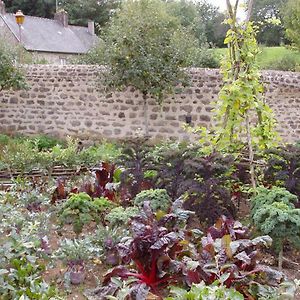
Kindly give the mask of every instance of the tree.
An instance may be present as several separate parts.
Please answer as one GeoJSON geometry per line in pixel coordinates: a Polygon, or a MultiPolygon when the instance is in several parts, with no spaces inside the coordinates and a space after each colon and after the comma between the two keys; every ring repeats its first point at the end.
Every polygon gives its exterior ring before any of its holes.
{"type": "Polygon", "coordinates": [[[55,7],[56,1],[54,0],[4,0],[6,7],[7,11],[10,12],[15,13],[18,9],[22,10],[24,14],[29,15],[42,17],[49,18],[53,18],[54,13],[55,11],[55,7]]]}
{"type": "Polygon", "coordinates": [[[205,28],[205,24],[200,14],[199,13],[197,5],[193,2],[188,0],[182,0],[178,1],[174,0],[176,1],[168,2],[169,13],[173,15],[179,19],[182,26],[186,28],[192,32],[199,41],[200,44],[204,44],[207,40],[205,28]]]}
{"type": "Polygon", "coordinates": [[[197,40],[184,28],[180,24],[180,20],[169,14],[167,10],[167,4],[159,0],[144,0],[136,1],[130,0],[123,3],[121,9],[113,18],[104,38],[106,45],[105,50],[106,60],[110,69],[108,82],[109,86],[117,88],[128,86],[132,86],[141,91],[144,98],[144,108],[146,128],[146,135],[148,135],[147,100],[147,96],[150,95],[162,103],[164,95],[172,92],[175,85],[185,82],[186,75],[182,67],[188,66],[191,62],[190,58],[193,51],[198,45],[197,40]]]}
{"type": "Polygon", "coordinates": [[[206,41],[211,45],[214,45],[218,47],[223,47],[225,43],[223,43],[228,27],[227,25],[223,24],[223,22],[226,17],[224,14],[220,13],[217,7],[211,4],[204,0],[198,2],[194,2],[190,0],[174,0],[167,2],[169,5],[169,12],[174,15],[180,19],[181,23],[184,27],[188,27],[199,40],[200,44],[206,41]]]}
{"type": "Polygon", "coordinates": [[[286,34],[288,38],[289,39],[293,42],[296,47],[300,50],[300,0],[289,0],[284,11],[284,23],[286,30],[286,34]]]}
{"type": "Polygon", "coordinates": [[[257,39],[259,43],[264,44],[268,46],[278,46],[284,39],[284,28],[282,24],[282,13],[281,13],[283,5],[287,4],[287,0],[262,0],[258,1],[255,1],[253,5],[253,12],[251,18],[251,20],[260,25],[260,29],[257,35],[257,39]],[[277,19],[280,20],[280,23],[269,22],[273,19],[277,19]]]}
{"type": "Polygon", "coordinates": [[[70,23],[76,25],[86,26],[89,20],[92,20],[96,22],[98,33],[100,28],[105,26],[110,19],[113,14],[120,4],[120,0],[100,0],[102,1],[96,0],[59,0],[59,7],[62,8],[68,12],[69,16],[70,23]]]}
{"type": "MultiPolygon", "coordinates": [[[[117,8],[121,0],[57,0],[57,3],[60,9],[63,9],[67,11],[69,15],[69,23],[75,25],[86,26],[89,20],[93,20],[100,26],[104,26],[108,22],[110,18],[113,13],[117,8]]],[[[8,12],[14,13],[20,9],[27,15],[43,17],[48,18],[53,18],[54,14],[56,10],[56,0],[5,0],[6,7],[8,12]]]]}
{"type": "Polygon", "coordinates": [[[15,58],[13,53],[6,45],[5,41],[0,40],[0,91],[10,89],[12,88],[17,89],[21,89],[26,87],[25,80],[22,71],[14,65],[15,58]]]}
{"type": "Polygon", "coordinates": [[[204,0],[202,0],[196,3],[199,16],[203,23],[205,28],[205,32],[207,40],[209,43],[218,47],[224,47],[224,40],[226,36],[226,33],[228,29],[228,25],[222,22],[226,19],[226,15],[220,12],[217,7],[210,3],[204,0]]]}

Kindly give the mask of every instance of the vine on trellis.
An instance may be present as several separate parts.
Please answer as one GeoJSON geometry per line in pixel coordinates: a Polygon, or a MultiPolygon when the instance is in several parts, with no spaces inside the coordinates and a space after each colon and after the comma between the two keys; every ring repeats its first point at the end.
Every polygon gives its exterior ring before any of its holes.
{"type": "Polygon", "coordinates": [[[248,10],[248,15],[246,21],[238,23],[237,18],[237,13],[239,0],[236,1],[234,6],[227,0],[227,5],[229,18],[225,21],[230,27],[227,33],[224,43],[228,45],[228,51],[221,64],[221,72],[224,84],[219,94],[219,98],[216,104],[215,115],[216,125],[213,129],[213,137],[210,139],[212,148],[221,151],[237,152],[242,149],[246,142],[248,152],[252,186],[256,188],[255,172],[253,163],[255,150],[263,150],[275,144],[278,140],[278,136],[275,129],[276,123],[271,109],[265,101],[263,94],[264,90],[257,62],[257,56],[259,50],[256,38],[258,27],[249,21],[251,13],[251,8],[254,1],[249,1],[248,10]]]}

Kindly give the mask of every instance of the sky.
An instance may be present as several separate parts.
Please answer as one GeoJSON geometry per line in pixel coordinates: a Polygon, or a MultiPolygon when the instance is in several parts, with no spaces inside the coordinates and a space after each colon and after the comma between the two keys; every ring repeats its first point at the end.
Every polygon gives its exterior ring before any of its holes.
{"type": "MultiPolygon", "coordinates": [[[[226,9],[226,0],[207,0],[207,1],[215,6],[219,7],[220,11],[225,11],[226,9]]],[[[242,8],[240,8],[239,11],[238,16],[240,16],[241,18],[246,14],[244,13],[242,8]]],[[[243,4],[245,2],[242,0],[239,2],[243,4]]],[[[232,0],[231,1],[231,3],[233,3],[236,1],[232,0]]]]}
{"type": "Polygon", "coordinates": [[[208,0],[208,2],[212,3],[214,5],[219,7],[221,11],[224,11],[226,8],[226,0],[208,0]]]}

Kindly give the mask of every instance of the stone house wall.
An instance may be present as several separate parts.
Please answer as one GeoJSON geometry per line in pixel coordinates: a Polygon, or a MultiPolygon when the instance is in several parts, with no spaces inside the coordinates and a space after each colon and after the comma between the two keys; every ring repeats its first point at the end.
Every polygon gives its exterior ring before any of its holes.
{"type": "MultiPolygon", "coordinates": [[[[144,102],[140,93],[129,86],[125,91],[107,92],[100,83],[100,79],[103,74],[103,69],[96,66],[69,65],[65,66],[41,65],[33,65],[25,67],[29,89],[25,91],[0,91],[0,131],[10,133],[35,134],[42,133],[64,138],[68,135],[77,137],[84,140],[97,140],[103,138],[120,138],[129,137],[145,130],[144,102]]],[[[151,137],[161,139],[169,138],[184,139],[191,137],[183,128],[187,116],[191,116],[193,125],[211,126],[213,101],[217,99],[222,82],[219,70],[201,69],[190,69],[191,86],[184,89],[178,94],[167,97],[161,107],[152,99],[148,99],[147,109],[149,132],[151,137]]],[[[279,123],[278,130],[285,141],[295,141],[300,139],[300,73],[267,71],[263,73],[263,78],[266,85],[266,98],[273,109],[279,123]]]]}

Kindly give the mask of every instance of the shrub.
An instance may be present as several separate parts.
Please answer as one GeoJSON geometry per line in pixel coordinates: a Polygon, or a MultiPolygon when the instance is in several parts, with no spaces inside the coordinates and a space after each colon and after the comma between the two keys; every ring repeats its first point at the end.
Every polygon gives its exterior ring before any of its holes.
{"type": "Polygon", "coordinates": [[[289,71],[296,72],[300,70],[300,62],[299,58],[295,55],[291,54],[288,54],[278,60],[271,62],[270,64],[274,70],[289,71]]]}
{"type": "Polygon", "coordinates": [[[144,203],[144,202],[149,201],[150,203],[151,208],[155,211],[159,210],[166,211],[167,211],[171,204],[171,199],[166,190],[162,189],[151,189],[149,190],[142,191],[138,194],[137,194],[134,200],[134,204],[140,207],[142,207],[144,203]]]}
{"type": "Polygon", "coordinates": [[[286,242],[289,242],[300,248],[300,209],[296,209],[293,203],[297,201],[297,197],[283,188],[274,187],[271,189],[261,188],[258,190],[258,194],[251,199],[252,203],[251,214],[253,222],[257,229],[264,234],[270,235],[273,239],[275,248],[279,254],[278,264],[280,269],[282,268],[283,251],[283,247],[286,242]]]}

